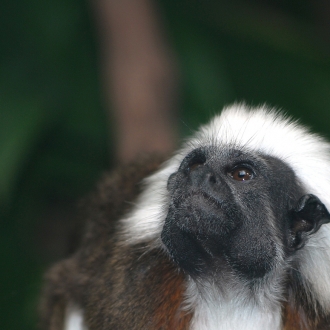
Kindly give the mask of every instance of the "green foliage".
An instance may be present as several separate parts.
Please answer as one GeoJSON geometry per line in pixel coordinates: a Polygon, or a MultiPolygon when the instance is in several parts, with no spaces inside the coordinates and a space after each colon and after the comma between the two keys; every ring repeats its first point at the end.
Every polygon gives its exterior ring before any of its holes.
{"type": "MultiPolygon", "coordinates": [[[[46,242],[40,244],[47,229],[42,225],[53,212],[62,212],[67,202],[75,206],[75,200],[90,190],[93,183],[109,165],[110,161],[108,142],[109,133],[106,124],[106,115],[100,106],[95,47],[89,13],[85,3],[80,1],[60,1],[44,3],[36,0],[22,1],[18,2],[3,2],[1,6],[0,35],[2,42],[0,57],[0,210],[1,221],[0,242],[2,273],[1,271],[0,329],[35,329],[37,298],[40,287],[41,275],[49,261],[62,256],[48,253],[54,250],[49,245],[55,242],[46,242]]],[[[63,239],[55,230],[56,242],[61,246],[63,239]]]]}
{"type": "MultiPolygon", "coordinates": [[[[46,251],[40,251],[39,241],[43,238],[45,218],[51,210],[64,208],[89,190],[96,179],[111,163],[109,140],[111,128],[106,126],[107,116],[101,106],[97,67],[96,36],[86,3],[79,0],[59,0],[55,2],[43,2],[38,0],[4,1],[0,9],[0,37],[2,41],[0,57],[0,203],[1,229],[0,233],[1,265],[0,329],[34,329],[36,318],[34,312],[43,271],[50,260],[54,260],[62,254],[49,256],[46,251]]],[[[245,101],[250,104],[266,103],[283,108],[324,134],[328,134],[330,95],[330,64],[327,49],[316,32],[316,20],[311,11],[312,1],[268,1],[268,8],[256,0],[235,0],[181,1],[159,0],[170,41],[178,58],[181,75],[181,110],[179,117],[182,124],[182,135],[188,134],[224,105],[236,101],[245,101]]]]}

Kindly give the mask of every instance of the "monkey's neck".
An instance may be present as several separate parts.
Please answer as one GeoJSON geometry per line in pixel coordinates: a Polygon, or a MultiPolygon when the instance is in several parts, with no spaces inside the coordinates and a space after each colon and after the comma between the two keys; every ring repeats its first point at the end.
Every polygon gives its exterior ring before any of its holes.
{"type": "Polygon", "coordinates": [[[246,330],[277,330],[281,329],[281,310],[279,307],[277,311],[265,311],[256,306],[238,306],[229,302],[229,303],[216,306],[217,305],[210,306],[210,303],[202,304],[195,307],[191,328],[193,330],[231,330],[235,329],[246,330]]]}
{"type": "Polygon", "coordinates": [[[282,329],[282,313],[281,304],[270,304],[269,306],[256,303],[254,298],[236,291],[226,293],[225,296],[217,294],[214,292],[206,292],[210,289],[203,288],[203,293],[197,292],[197,285],[190,283],[187,292],[187,301],[193,311],[193,316],[191,324],[191,330],[231,330],[235,329],[246,330],[278,330],[282,329]]]}

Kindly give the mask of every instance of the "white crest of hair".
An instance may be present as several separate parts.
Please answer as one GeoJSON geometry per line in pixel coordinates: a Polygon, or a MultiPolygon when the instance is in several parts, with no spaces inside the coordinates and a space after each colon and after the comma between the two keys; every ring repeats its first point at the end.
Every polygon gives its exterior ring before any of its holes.
{"type": "MultiPolygon", "coordinates": [[[[184,157],[196,147],[212,145],[220,147],[225,146],[231,146],[244,151],[256,152],[279,158],[291,167],[307,193],[316,194],[330,211],[330,178],[327,174],[330,164],[330,144],[319,135],[311,133],[308,129],[273,109],[262,106],[255,108],[250,108],[243,104],[235,104],[226,108],[208,124],[201,127],[193,137],[187,141],[179,153],[163,165],[160,170],[145,180],[145,190],[140,196],[134,209],[122,220],[125,236],[129,245],[148,240],[156,240],[161,245],[160,235],[166,217],[169,198],[166,187],[169,176],[177,170],[184,157]]],[[[330,310],[330,230],[329,225],[323,225],[318,232],[312,235],[306,245],[297,255],[301,261],[300,270],[307,291],[313,292],[311,299],[316,298],[325,309],[330,310]]]]}
{"type": "Polygon", "coordinates": [[[66,308],[64,320],[64,330],[88,330],[87,326],[85,325],[84,320],[83,310],[77,305],[73,303],[69,303],[66,308]]]}

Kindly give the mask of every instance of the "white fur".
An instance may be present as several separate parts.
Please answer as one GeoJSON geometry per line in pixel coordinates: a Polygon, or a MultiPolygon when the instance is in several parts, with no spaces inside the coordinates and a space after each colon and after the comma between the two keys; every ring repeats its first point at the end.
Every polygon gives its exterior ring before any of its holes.
{"type": "MultiPolygon", "coordinates": [[[[206,145],[225,146],[230,146],[254,152],[260,152],[281,159],[291,167],[307,193],[312,193],[319,197],[330,211],[330,177],[328,173],[330,166],[330,144],[318,135],[310,133],[306,128],[271,109],[264,106],[254,109],[250,109],[244,105],[234,105],[225,109],[208,124],[202,127],[183,147],[174,157],[164,164],[158,172],[145,180],[146,187],[133,210],[122,222],[128,244],[134,244],[142,240],[155,239],[161,246],[160,235],[166,215],[169,197],[167,193],[166,185],[169,175],[176,171],[187,153],[197,147],[206,145]]],[[[227,300],[227,304],[213,299],[206,300],[200,299],[195,301],[194,329],[221,329],[218,325],[221,318],[222,329],[258,329],[258,323],[262,324],[259,329],[279,329],[280,311],[275,308],[261,309],[251,302],[246,304],[234,299],[227,300]],[[237,306],[241,306],[240,315],[236,315],[237,306]],[[227,319],[232,321],[227,326],[227,319]]],[[[304,280],[305,287],[312,300],[316,297],[325,310],[330,310],[330,230],[329,225],[323,225],[319,231],[312,236],[305,247],[297,253],[301,263],[299,270],[304,280]]]]}
{"type": "Polygon", "coordinates": [[[282,252],[279,252],[276,267],[263,278],[256,281],[252,290],[249,282],[242,279],[238,279],[236,274],[231,273],[227,274],[223,280],[226,284],[225,286],[217,284],[216,279],[212,282],[204,280],[203,282],[197,282],[189,278],[186,291],[185,309],[193,314],[191,330],[234,330],[238,329],[243,330],[278,330],[282,329],[282,312],[281,305],[283,300],[284,288],[283,283],[288,265],[283,260],[282,252]]]}
{"type": "Polygon", "coordinates": [[[191,325],[191,330],[234,330],[238,329],[243,330],[279,330],[282,324],[281,317],[281,305],[276,303],[269,304],[264,295],[259,295],[260,299],[257,301],[249,295],[245,295],[246,291],[244,287],[240,289],[219,293],[217,287],[208,286],[206,293],[205,282],[201,293],[194,282],[190,281],[187,292],[189,297],[189,302],[192,306],[193,311],[193,317],[191,325]]]}
{"type": "Polygon", "coordinates": [[[281,309],[279,306],[275,311],[264,310],[258,306],[251,304],[242,305],[241,301],[234,299],[227,301],[216,300],[214,301],[204,301],[195,308],[191,326],[191,330],[237,330],[235,329],[244,330],[277,330],[281,329],[281,309]]]}
{"type": "Polygon", "coordinates": [[[83,310],[76,305],[77,304],[69,303],[66,309],[64,323],[64,330],[88,330],[84,322],[83,310]]]}

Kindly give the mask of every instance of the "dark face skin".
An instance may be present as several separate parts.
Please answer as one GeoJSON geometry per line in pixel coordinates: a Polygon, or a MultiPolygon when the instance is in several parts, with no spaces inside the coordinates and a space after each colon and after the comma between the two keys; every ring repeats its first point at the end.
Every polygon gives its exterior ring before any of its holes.
{"type": "Polygon", "coordinates": [[[182,269],[195,277],[227,269],[247,279],[261,278],[273,268],[279,248],[285,257],[302,247],[308,233],[318,229],[320,225],[313,222],[315,207],[321,210],[319,216],[321,224],[328,221],[328,214],[323,204],[314,195],[305,195],[302,200],[304,193],[292,169],[282,161],[276,158],[260,154],[250,153],[228,148],[207,147],[196,149],[186,156],[177,172],[173,173],[168,180],[168,188],[171,200],[161,237],[171,256],[182,269]]]}

